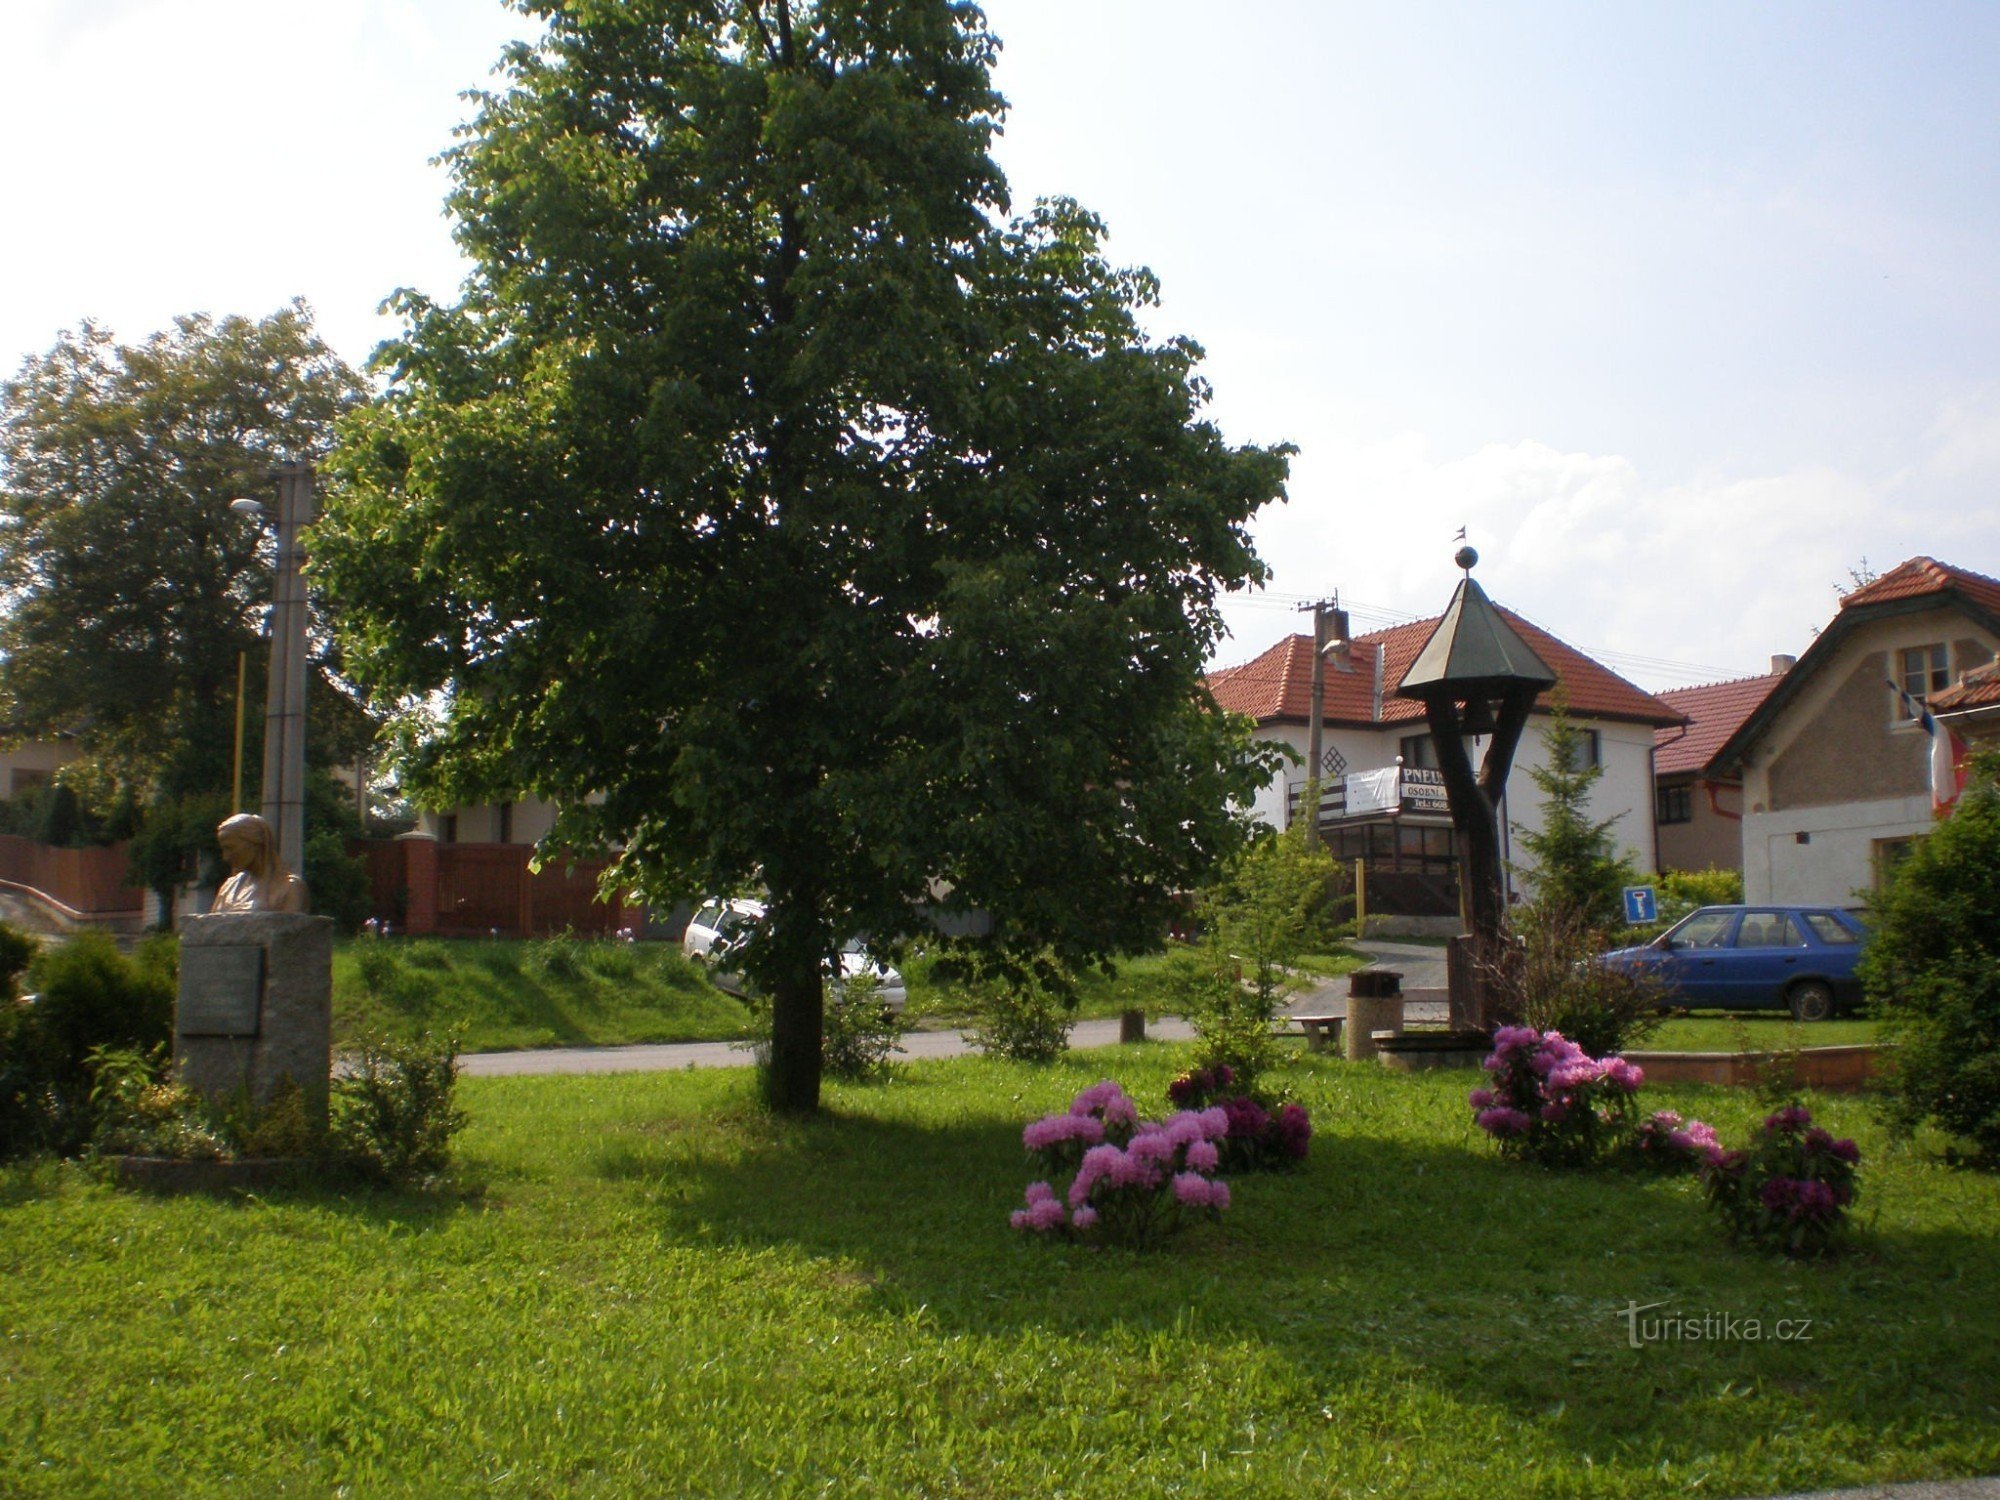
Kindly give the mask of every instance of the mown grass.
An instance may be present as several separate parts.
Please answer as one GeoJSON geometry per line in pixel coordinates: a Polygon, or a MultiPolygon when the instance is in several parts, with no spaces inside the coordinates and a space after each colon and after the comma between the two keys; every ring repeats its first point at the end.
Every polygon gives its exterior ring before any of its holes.
{"type": "MultiPolygon", "coordinates": [[[[1186,1050],[1156,1045],[1104,1051],[1044,1070],[980,1059],[910,1066],[889,1086],[831,1088],[826,1119],[778,1124],[754,1111],[747,1072],[471,1081],[459,1185],[436,1195],[296,1193],[234,1203],[131,1197],[71,1169],[19,1169],[0,1178],[1,1491],[47,1494],[1180,1495],[1724,1496],[2000,1469],[2000,1184],[1885,1143],[1857,1101],[1814,1101],[1866,1150],[1858,1243],[1837,1262],[1803,1265],[1729,1249],[1686,1181],[1557,1174],[1502,1163],[1468,1125],[1467,1074],[1407,1076],[1316,1058],[1286,1072],[1320,1129],[1302,1173],[1237,1180],[1232,1211],[1152,1254],[1022,1241],[1004,1223],[1024,1181],[1019,1125],[1107,1072],[1155,1102],[1186,1050]],[[1627,1343],[1623,1308],[1652,1302],[1684,1316],[1811,1320],[1808,1341],[1627,1343]]],[[[1758,1111],[1743,1093],[1681,1088],[1646,1095],[1741,1132],[1758,1111]]]]}
{"type": "Polygon", "coordinates": [[[537,941],[361,938],[337,945],[334,967],[334,1024],[337,1043],[349,1041],[372,1029],[406,1037],[426,1030],[456,1033],[465,1052],[740,1039],[754,1034],[756,1019],[744,1003],[717,989],[671,945],[563,938],[537,941]]]}
{"type": "Polygon", "coordinates": [[[1703,1013],[1669,1019],[1637,1045],[1644,1050],[1732,1051],[1747,1050],[1782,1051],[1791,1049],[1871,1043],[1879,1040],[1879,1023],[1866,1018],[1843,1018],[1803,1025],[1775,1015],[1733,1015],[1717,1013],[1703,1013]]]}

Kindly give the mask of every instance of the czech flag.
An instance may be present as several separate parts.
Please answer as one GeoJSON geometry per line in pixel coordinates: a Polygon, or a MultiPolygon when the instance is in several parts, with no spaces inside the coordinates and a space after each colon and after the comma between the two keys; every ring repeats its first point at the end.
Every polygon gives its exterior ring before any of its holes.
{"type": "Polygon", "coordinates": [[[1898,684],[1892,681],[1888,684],[1896,693],[1907,715],[1918,723],[1929,738],[1929,780],[1934,816],[1942,816],[1955,803],[1965,784],[1966,745],[1948,730],[1941,727],[1926,705],[1916,700],[1898,684]]]}

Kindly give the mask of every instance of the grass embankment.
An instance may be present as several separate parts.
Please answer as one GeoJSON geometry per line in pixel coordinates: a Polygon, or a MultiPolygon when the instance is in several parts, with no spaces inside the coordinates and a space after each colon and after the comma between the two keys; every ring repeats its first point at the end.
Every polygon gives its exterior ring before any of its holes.
{"type": "MultiPolygon", "coordinates": [[[[1231,1212],[1151,1254],[1025,1242],[1004,1223],[1025,1181],[1019,1126],[1107,1072],[1155,1104],[1186,1050],[1159,1046],[1106,1051],[1046,1071],[979,1059],[910,1066],[888,1087],[830,1089],[828,1119],[797,1125],[762,1118],[742,1072],[470,1081],[459,1189],[438,1196],[292,1193],[228,1204],[122,1195],[69,1168],[0,1173],[0,1375],[9,1441],[0,1447],[0,1492],[52,1494],[1070,1495],[1720,1496],[2000,1471],[2000,1184],[1887,1145],[1857,1101],[1814,1101],[1826,1122],[1864,1145],[1859,1243],[1844,1259],[1806,1266],[1728,1249],[1690,1181],[1550,1173],[1503,1163],[1469,1125],[1466,1074],[1404,1076],[1318,1058],[1287,1071],[1319,1130],[1302,1173],[1237,1179],[1231,1212]],[[1686,1322],[1758,1319],[1763,1337],[1627,1344],[1627,1307],[1686,1322]]],[[[1651,1089],[1644,1102],[1702,1114],[1736,1137],[1759,1111],[1742,1091],[1651,1089]]]]}
{"type": "Polygon", "coordinates": [[[373,1029],[404,1036],[427,1030],[456,1033],[465,1051],[739,1039],[753,1034],[756,1022],[748,1006],[716,988],[671,945],[559,938],[530,941],[360,938],[337,946],[334,968],[334,1030],[339,1043],[373,1029]]]}
{"type": "MultiPolygon", "coordinates": [[[[464,1051],[490,1051],[559,1046],[609,1046],[651,1042],[732,1041],[755,1035],[759,1019],[740,1001],[716,988],[671,945],[562,938],[530,940],[361,939],[340,944],[335,952],[334,991],[336,1040],[348,1041],[373,1028],[404,1036],[425,1030],[458,1032],[464,1051]]],[[[1661,1050],[1731,1051],[1872,1042],[1878,1028],[1869,1020],[1842,1020],[1801,1027],[1775,1016],[1743,1017],[1706,1014],[1667,1021],[1640,1046],[1661,1050]]],[[[1160,1015],[1163,954],[1123,960],[1113,976],[1090,971],[1079,981],[1077,1019],[1108,1019],[1134,1008],[1160,1015]]],[[[965,1026],[974,1020],[972,1004],[963,990],[935,981],[928,961],[918,956],[905,964],[909,1021],[920,1028],[965,1026]]],[[[1353,953],[1333,953],[1302,961],[1312,972],[1338,976],[1366,962],[1353,953]]]]}

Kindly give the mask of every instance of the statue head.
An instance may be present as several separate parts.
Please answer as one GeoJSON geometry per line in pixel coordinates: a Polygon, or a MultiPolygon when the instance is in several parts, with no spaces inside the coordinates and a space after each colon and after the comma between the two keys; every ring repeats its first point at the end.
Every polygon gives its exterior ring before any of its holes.
{"type": "Polygon", "coordinates": [[[282,868],[278,859],[276,837],[268,821],[256,814],[238,813],[223,821],[217,828],[217,839],[222,855],[233,872],[245,872],[258,879],[267,879],[282,868]]]}

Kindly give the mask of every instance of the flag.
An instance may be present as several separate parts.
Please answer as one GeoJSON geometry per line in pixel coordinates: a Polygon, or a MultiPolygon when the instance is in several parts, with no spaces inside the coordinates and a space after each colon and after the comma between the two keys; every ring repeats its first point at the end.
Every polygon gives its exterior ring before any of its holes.
{"type": "Polygon", "coordinates": [[[1929,740],[1928,761],[1930,790],[1934,816],[1941,816],[1957,799],[1963,787],[1966,746],[1948,730],[1942,727],[1926,705],[1912,697],[1900,684],[1890,681],[1907,715],[1923,729],[1929,740]]]}

